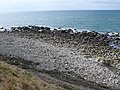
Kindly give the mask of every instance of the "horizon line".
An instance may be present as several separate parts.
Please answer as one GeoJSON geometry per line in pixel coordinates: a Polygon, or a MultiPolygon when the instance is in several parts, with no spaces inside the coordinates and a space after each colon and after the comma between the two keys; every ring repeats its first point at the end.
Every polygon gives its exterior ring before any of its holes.
{"type": "Polygon", "coordinates": [[[44,11],[42,12],[53,11],[120,11],[119,9],[80,9],[76,10],[78,9],[72,9],[74,10],[70,9],[72,10],[67,9],[69,10],[65,9],[67,10],[33,10],[29,11],[31,10],[25,11],[27,10],[23,11],[10,11],[0,12],[1,13],[13,13],[17,12],[15,13],[20,12],[37,12],[42,11],[40,12],[44,11]]]}

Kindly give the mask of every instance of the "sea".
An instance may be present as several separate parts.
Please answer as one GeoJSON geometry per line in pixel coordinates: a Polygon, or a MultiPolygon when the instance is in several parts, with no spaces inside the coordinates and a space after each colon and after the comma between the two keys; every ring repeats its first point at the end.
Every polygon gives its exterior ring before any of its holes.
{"type": "Polygon", "coordinates": [[[34,25],[48,26],[52,28],[71,28],[75,29],[79,31],[90,31],[107,32],[120,32],[120,10],[66,10],[64,11],[40,11],[22,12],[14,12],[4,13],[0,13],[0,27],[6,27],[17,26],[34,25]]]}

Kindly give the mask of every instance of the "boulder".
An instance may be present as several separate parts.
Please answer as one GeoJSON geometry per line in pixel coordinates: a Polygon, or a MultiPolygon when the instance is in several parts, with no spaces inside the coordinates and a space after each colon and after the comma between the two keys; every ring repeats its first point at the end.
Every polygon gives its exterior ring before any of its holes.
{"type": "Polygon", "coordinates": [[[99,32],[91,31],[93,32],[88,32],[88,35],[91,37],[96,37],[98,33],[99,32]]]}
{"type": "Polygon", "coordinates": [[[48,27],[44,27],[45,30],[50,30],[50,28],[48,27]]]}

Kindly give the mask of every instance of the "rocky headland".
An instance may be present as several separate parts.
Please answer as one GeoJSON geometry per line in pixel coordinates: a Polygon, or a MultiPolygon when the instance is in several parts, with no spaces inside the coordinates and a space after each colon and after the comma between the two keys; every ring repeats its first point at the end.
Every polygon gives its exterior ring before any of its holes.
{"type": "Polygon", "coordinates": [[[24,26],[20,27],[11,27],[9,30],[4,28],[1,28],[0,37],[0,49],[1,57],[5,56],[10,58],[9,60],[5,60],[5,62],[16,65],[22,68],[27,69],[33,72],[37,73],[38,76],[42,73],[46,74],[56,79],[69,83],[70,86],[82,90],[114,90],[112,89],[119,90],[120,88],[120,34],[118,33],[104,33],[104,34],[93,31],[89,32],[86,31],[78,32],[74,30],[70,29],[64,30],[60,29],[60,30],[56,29],[52,30],[48,27],[38,26],[24,26]],[[83,87],[85,87],[88,89],[83,89],[83,87]],[[16,58],[18,59],[13,59],[16,58]]]}

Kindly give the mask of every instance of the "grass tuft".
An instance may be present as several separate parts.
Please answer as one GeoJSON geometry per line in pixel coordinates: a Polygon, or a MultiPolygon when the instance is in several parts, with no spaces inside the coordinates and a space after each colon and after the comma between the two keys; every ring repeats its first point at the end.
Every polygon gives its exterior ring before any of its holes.
{"type": "Polygon", "coordinates": [[[34,76],[30,73],[29,73],[26,71],[19,68],[15,66],[12,66],[8,64],[1,62],[0,63],[0,90],[64,90],[61,88],[51,84],[49,84],[46,82],[42,80],[41,80],[38,78],[34,76]]]}

